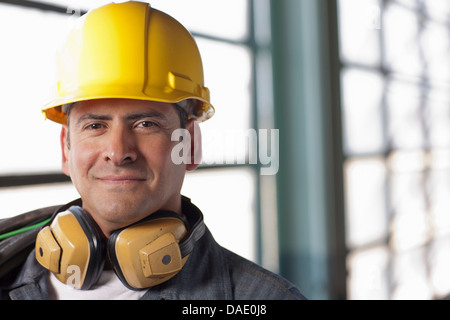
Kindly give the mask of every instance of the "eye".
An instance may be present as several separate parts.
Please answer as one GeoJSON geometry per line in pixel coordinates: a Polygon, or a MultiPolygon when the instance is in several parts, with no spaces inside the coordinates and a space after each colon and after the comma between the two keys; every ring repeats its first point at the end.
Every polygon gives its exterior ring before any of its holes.
{"type": "Polygon", "coordinates": [[[99,123],[92,123],[85,126],[86,131],[87,130],[96,130],[101,129],[105,126],[103,124],[99,123]]]}
{"type": "Polygon", "coordinates": [[[150,128],[151,127],[156,126],[158,125],[154,122],[146,120],[147,121],[141,121],[137,123],[136,127],[150,128]]]}

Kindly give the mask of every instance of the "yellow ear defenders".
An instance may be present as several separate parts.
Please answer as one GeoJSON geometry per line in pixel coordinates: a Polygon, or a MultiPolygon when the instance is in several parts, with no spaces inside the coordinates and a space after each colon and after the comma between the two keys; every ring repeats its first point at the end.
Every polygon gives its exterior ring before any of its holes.
{"type": "Polygon", "coordinates": [[[99,278],[104,266],[105,258],[105,241],[104,237],[90,216],[83,211],[80,207],[72,206],[69,210],[59,213],[54,219],[51,225],[43,228],[38,234],[36,240],[35,255],[38,262],[53,273],[54,273],[57,279],[78,289],[89,289],[99,278]]]}
{"type": "Polygon", "coordinates": [[[85,291],[98,281],[104,266],[105,259],[109,259],[116,274],[125,286],[134,290],[152,287],[168,280],[177,274],[185,264],[196,242],[204,233],[203,217],[199,214],[189,233],[184,221],[175,213],[166,211],[159,211],[136,223],[112,233],[109,239],[105,238],[92,218],[81,207],[73,206],[66,211],[57,214],[50,225],[42,229],[38,234],[36,241],[35,255],[38,262],[53,273],[59,281],[85,291]]]}
{"type": "Polygon", "coordinates": [[[161,283],[169,279],[179,272],[186,261],[189,253],[187,252],[182,253],[178,243],[187,235],[187,229],[184,223],[178,215],[174,213],[166,211],[161,211],[153,214],[144,220],[126,228],[113,232],[108,241],[107,248],[108,256],[119,279],[128,287],[132,289],[147,288],[161,283]]]}

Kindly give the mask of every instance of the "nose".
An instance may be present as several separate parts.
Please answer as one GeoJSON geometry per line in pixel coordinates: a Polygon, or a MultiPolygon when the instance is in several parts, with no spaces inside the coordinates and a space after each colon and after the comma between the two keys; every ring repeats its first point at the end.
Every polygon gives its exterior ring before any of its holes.
{"type": "Polygon", "coordinates": [[[116,166],[121,166],[135,162],[137,158],[136,143],[131,132],[130,132],[125,128],[121,127],[117,127],[109,130],[106,141],[105,142],[103,158],[106,161],[116,166]]]}

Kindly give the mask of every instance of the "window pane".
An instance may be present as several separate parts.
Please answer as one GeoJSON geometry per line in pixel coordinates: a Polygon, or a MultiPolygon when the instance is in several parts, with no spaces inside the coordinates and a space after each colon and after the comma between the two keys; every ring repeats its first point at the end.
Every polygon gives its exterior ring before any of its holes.
{"type": "Polygon", "coordinates": [[[63,204],[67,203],[80,197],[71,183],[57,183],[59,184],[37,185],[39,186],[25,187],[3,188],[0,189],[0,200],[1,206],[0,219],[13,216],[33,210],[44,207],[63,204]]]}
{"type": "Polygon", "coordinates": [[[203,161],[208,164],[223,164],[227,163],[236,164],[232,159],[245,159],[246,150],[240,147],[242,141],[245,141],[248,130],[251,126],[250,118],[251,112],[251,57],[249,52],[245,47],[202,39],[197,39],[204,63],[206,86],[211,90],[211,99],[216,111],[214,117],[200,125],[202,131],[203,145],[203,161]]]}
{"type": "Polygon", "coordinates": [[[2,154],[0,161],[0,174],[15,172],[56,171],[60,169],[59,132],[59,126],[45,120],[41,112],[41,106],[47,101],[52,88],[55,72],[53,68],[56,49],[60,40],[66,29],[67,23],[66,16],[29,9],[25,10],[15,6],[0,5],[0,41],[2,45],[0,52],[0,84],[2,100],[0,106],[2,114],[0,121],[0,147],[2,154]]]}
{"type": "MultiPolygon", "coordinates": [[[[444,157],[443,161],[447,162],[444,169],[441,165],[434,167],[430,175],[430,200],[431,204],[430,213],[432,226],[435,236],[439,237],[450,236],[450,216],[449,212],[450,204],[450,165],[448,164],[450,157],[450,152],[446,152],[441,155],[435,155],[435,158],[444,157]]],[[[435,162],[440,162],[437,158],[435,162]]]]}
{"type": "Polygon", "coordinates": [[[418,249],[395,255],[393,261],[393,278],[392,280],[394,284],[393,292],[391,296],[392,299],[402,300],[433,299],[433,294],[431,286],[428,280],[428,274],[426,264],[427,256],[425,248],[418,248],[418,249]]]}
{"type": "Polygon", "coordinates": [[[254,204],[256,200],[255,195],[255,185],[256,181],[252,169],[228,169],[214,170],[200,170],[187,174],[181,193],[190,198],[192,202],[200,208],[204,214],[205,223],[211,231],[218,243],[235,252],[249,259],[255,261],[256,257],[255,226],[255,219],[254,204]]]}
{"type": "Polygon", "coordinates": [[[450,91],[448,87],[444,86],[432,86],[428,89],[427,96],[427,105],[429,109],[430,118],[429,137],[431,146],[437,148],[450,148],[450,91]]]}
{"type": "Polygon", "coordinates": [[[362,71],[355,69],[345,69],[342,73],[342,88],[344,132],[344,143],[347,154],[355,154],[377,152],[382,152],[384,148],[383,117],[382,103],[384,84],[383,79],[379,73],[362,71]]]}
{"type": "MultiPolygon", "coordinates": [[[[421,0],[395,0],[391,1],[394,2],[401,5],[402,6],[411,9],[419,9],[419,1],[421,0]]],[[[431,0],[433,1],[435,0],[431,0]]]]}
{"type": "Polygon", "coordinates": [[[434,20],[445,23],[446,22],[448,23],[450,19],[450,2],[447,0],[424,0],[422,2],[424,6],[426,14],[427,14],[434,20]]]}
{"type": "Polygon", "coordinates": [[[389,275],[389,250],[385,247],[377,247],[369,250],[354,251],[349,254],[347,262],[349,271],[348,286],[348,298],[354,300],[380,300],[389,298],[389,285],[388,281],[389,275]]]}
{"type": "Polygon", "coordinates": [[[436,294],[437,298],[442,298],[447,297],[450,290],[450,274],[447,272],[450,268],[450,238],[446,236],[446,238],[433,242],[429,259],[429,263],[431,268],[430,273],[431,282],[436,294]]]}
{"type": "Polygon", "coordinates": [[[431,233],[428,215],[428,205],[427,192],[429,184],[428,177],[426,173],[426,169],[429,165],[429,155],[421,151],[410,151],[406,152],[395,152],[391,154],[389,161],[389,169],[391,173],[391,195],[390,193],[392,217],[391,226],[391,244],[393,248],[398,251],[405,251],[425,244],[429,239],[431,233]]]}
{"type": "Polygon", "coordinates": [[[354,63],[360,63],[366,65],[374,66],[379,65],[380,61],[379,41],[380,37],[379,33],[381,28],[381,23],[380,0],[339,0],[339,22],[340,34],[341,56],[344,61],[354,63]]]}
{"type": "MultiPolygon", "coordinates": [[[[450,82],[450,29],[441,24],[433,22],[427,22],[425,25],[421,33],[421,41],[426,75],[435,82],[450,82]]],[[[450,1],[446,2],[450,3],[450,1]]]]}
{"type": "MultiPolygon", "coordinates": [[[[218,37],[222,37],[237,40],[242,40],[248,37],[247,19],[248,13],[248,0],[243,0],[152,0],[143,2],[149,2],[153,8],[161,10],[172,16],[183,24],[188,29],[193,32],[198,32],[218,37]]],[[[114,2],[119,3],[125,1],[99,0],[79,0],[75,1],[65,0],[46,0],[40,2],[52,3],[56,5],[68,8],[68,13],[72,9],[88,10],[102,5],[114,2]]]]}
{"type": "Polygon", "coordinates": [[[422,88],[417,84],[393,79],[389,84],[387,91],[387,96],[386,101],[389,118],[389,139],[393,148],[398,149],[402,149],[421,148],[425,146],[426,140],[424,133],[424,125],[423,123],[425,115],[423,111],[423,106],[422,88]]]}
{"type": "Polygon", "coordinates": [[[382,159],[368,159],[366,160],[351,160],[347,162],[344,169],[346,193],[346,220],[347,244],[351,248],[367,245],[382,240],[387,237],[388,231],[388,216],[386,210],[386,196],[385,192],[386,184],[386,169],[382,159]]]}
{"type": "Polygon", "coordinates": [[[209,35],[237,40],[244,40],[248,35],[247,25],[248,7],[248,0],[192,0],[188,1],[184,0],[150,0],[153,7],[172,15],[186,26],[190,31],[204,33],[209,35]]]}
{"type": "Polygon", "coordinates": [[[385,40],[387,67],[395,72],[412,76],[419,77],[422,71],[422,63],[420,50],[419,25],[419,19],[412,11],[389,1],[383,17],[383,29],[385,40]]]}

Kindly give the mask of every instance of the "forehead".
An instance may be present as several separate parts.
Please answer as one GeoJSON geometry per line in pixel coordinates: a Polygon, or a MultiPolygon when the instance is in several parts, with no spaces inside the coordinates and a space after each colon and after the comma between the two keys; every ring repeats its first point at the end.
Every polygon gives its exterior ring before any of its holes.
{"type": "Polygon", "coordinates": [[[117,116],[118,117],[125,116],[138,113],[159,115],[166,118],[169,121],[174,121],[178,120],[176,109],[173,104],[161,102],[130,99],[97,99],[95,100],[90,100],[77,102],[72,105],[68,114],[72,121],[85,115],[88,114],[104,115],[112,118],[117,116]]]}

